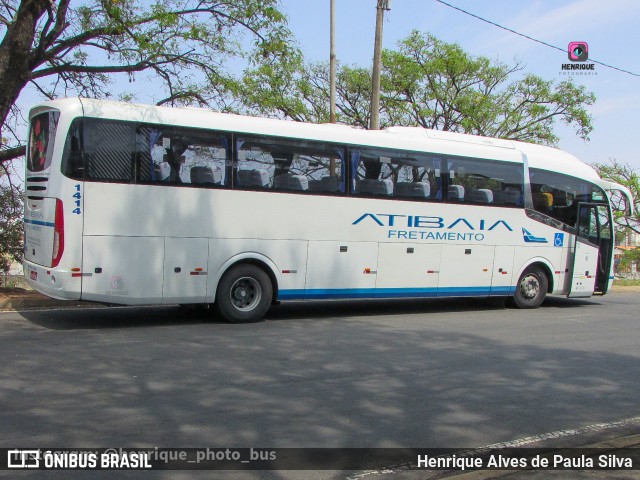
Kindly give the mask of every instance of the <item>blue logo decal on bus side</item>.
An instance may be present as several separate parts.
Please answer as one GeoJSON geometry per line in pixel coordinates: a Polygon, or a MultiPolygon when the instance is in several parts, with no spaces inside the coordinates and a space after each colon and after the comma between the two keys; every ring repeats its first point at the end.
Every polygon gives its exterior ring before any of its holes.
{"type": "Polygon", "coordinates": [[[527,230],[524,228],[522,228],[522,232],[524,240],[527,243],[548,243],[547,239],[543,237],[537,237],[532,234],[527,230]]]}
{"type": "Polygon", "coordinates": [[[563,247],[564,245],[564,233],[555,233],[554,238],[554,246],[557,247],[563,247]]]}

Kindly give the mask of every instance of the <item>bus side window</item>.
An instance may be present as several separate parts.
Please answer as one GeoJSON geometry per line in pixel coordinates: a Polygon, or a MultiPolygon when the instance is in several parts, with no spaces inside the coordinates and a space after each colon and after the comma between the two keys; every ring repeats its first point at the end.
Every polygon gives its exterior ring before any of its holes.
{"type": "Polygon", "coordinates": [[[61,167],[63,174],[70,178],[81,180],[84,179],[84,161],[82,153],[82,129],[83,119],[75,119],[72,123],[65,143],[61,167]]]}
{"type": "Polygon", "coordinates": [[[188,183],[194,186],[207,187],[221,187],[227,184],[226,179],[228,150],[227,146],[229,143],[226,137],[217,134],[214,136],[191,135],[183,140],[188,144],[182,154],[184,159],[181,176],[183,182],[188,183]]]}
{"type": "Polygon", "coordinates": [[[209,132],[193,129],[187,129],[175,127],[155,127],[151,126],[138,128],[138,152],[141,175],[137,176],[140,182],[159,182],[176,185],[189,185],[205,187],[220,187],[226,184],[229,151],[228,147],[229,143],[227,137],[216,132],[209,132]]]}
{"type": "Polygon", "coordinates": [[[356,196],[391,198],[415,201],[442,201],[441,159],[424,153],[399,151],[372,147],[360,147],[349,151],[352,168],[352,194],[356,196]]]}
{"type": "Polygon", "coordinates": [[[235,187],[249,189],[270,189],[274,191],[293,193],[316,193],[335,194],[344,193],[344,150],[338,147],[320,142],[304,140],[293,140],[267,137],[255,138],[249,136],[236,139],[237,169],[235,187]]]}
{"type": "Polygon", "coordinates": [[[520,164],[472,158],[457,157],[448,159],[447,164],[448,180],[447,201],[455,203],[459,202],[478,205],[522,207],[523,175],[522,165],[520,164]]]}
{"type": "Polygon", "coordinates": [[[234,186],[247,189],[260,189],[271,188],[273,184],[276,170],[274,158],[268,148],[269,146],[260,145],[259,141],[257,142],[245,139],[240,138],[236,139],[237,165],[236,176],[234,186]]]}
{"type": "Polygon", "coordinates": [[[597,186],[589,182],[565,175],[540,169],[530,169],[530,178],[534,209],[551,217],[571,227],[575,227],[578,219],[578,213],[579,203],[588,203],[593,201],[594,196],[604,198],[604,192],[597,186]]]}
{"type": "Polygon", "coordinates": [[[393,172],[386,164],[392,160],[388,157],[378,155],[381,152],[373,152],[369,150],[362,149],[359,153],[359,161],[356,173],[354,194],[358,196],[378,196],[387,197],[392,196],[394,191],[393,172]]]}
{"type": "Polygon", "coordinates": [[[134,124],[127,122],[84,118],[83,143],[86,164],[85,179],[91,181],[100,181],[130,183],[133,179],[136,135],[134,124]]]}

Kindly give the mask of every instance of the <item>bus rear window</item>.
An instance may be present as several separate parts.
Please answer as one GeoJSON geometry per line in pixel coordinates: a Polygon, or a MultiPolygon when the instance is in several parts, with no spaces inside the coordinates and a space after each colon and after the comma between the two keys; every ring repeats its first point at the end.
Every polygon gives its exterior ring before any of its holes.
{"type": "Polygon", "coordinates": [[[43,171],[49,167],[51,163],[56,128],[59,116],[59,112],[53,111],[34,116],[31,121],[28,152],[27,159],[27,168],[29,172],[39,172],[43,171]]]}

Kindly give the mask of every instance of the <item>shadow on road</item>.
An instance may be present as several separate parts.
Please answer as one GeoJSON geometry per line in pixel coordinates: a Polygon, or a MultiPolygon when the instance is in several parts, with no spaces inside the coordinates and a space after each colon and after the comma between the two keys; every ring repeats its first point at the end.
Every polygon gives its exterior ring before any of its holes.
{"type": "Polygon", "coordinates": [[[20,311],[21,315],[30,322],[38,326],[53,330],[104,329],[122,329],[197,324],[217,321],[210,310],[190,309],[177,306],[145,306],[141,307],[103,307],[98,308],[42,310],[20,311]]]}
{"type": "Polygon", "coordinates": [[[464,448],[637,415],[640,386],[640,359],[635,349],[636,330],[629,329],[630,322],[610,317],[600,330],[574,321],[545,321],[558,307],[581,314],[587,305],[592,318],[603,316],[607,303],[553,298],[542,309],[526,312],[497,308],[477,300],[291,303],[273,309],[265,322],[249,325],[212,324],[208,312],[184,311],[177,307],[129,308],[23,313],[32,325],[5,332],[0,352],[2,400],[0,445],[7,447],[18,445],[56,446],[201,447],[434,447],[464,448]],[[384,312],[394,318],[372,318],[384,312]],[[604,331],[609,338],[599,342],[604,331]]]}
{"type": "MultiPolygon", "coordinates": [[[[201,307],[155,306],[143,307],[109,307],[90,309],[69,310],[65,309],[26,311],[19,312],[24,318],[38,326],[54,330],[103,329],[136,328],[145,327],[210,323],[226,323],[222,319],[217,317],[212,309],[201,307]]],[[[272,307],[265,319],[269,321],[279,321],[295,319],[321,319],[385,315],[455,312],[496,310],[508,312],[512,309],[505,309],[503,299],[447,298],[449,299],[410,299],[286,302],[272,307]]],[[[541,308],[559,308],[578,309],[585,306],[598,305],[597,299],[584,300],[550,297],[545,302],[541,308]]]]}
{"type": "MultiPolygon", "coordinates": [[[[466,298],[448,298],[444,299],[412,299],[390,300],[374,300],[315,302],[286,302],[271,309],[267,316],[267,320],[283,320],[299,318],[324,318],[362,316],[433,313],[476,311],[510,311],[511,309],[505,307],[505,299],[497,298],[488,299],[466,298]]],[[[548,298],[541,308],[578,308],[589,305],[593,305],[595,301],[588,301],[562,298],[548,298]]]]}

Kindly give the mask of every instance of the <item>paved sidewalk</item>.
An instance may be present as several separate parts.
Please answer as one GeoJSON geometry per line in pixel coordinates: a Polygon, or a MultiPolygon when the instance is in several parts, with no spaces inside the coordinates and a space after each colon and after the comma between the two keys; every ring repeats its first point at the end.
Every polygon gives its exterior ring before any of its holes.
{"type": "Polygon", "coordinates": [[[11,311],[28,310],[52,308],[66,308],[89,307],[101,306],[102,305],[90,302],[78,301],[69,301],[52,299],[36,291],[19,288],[4,288],[0,290],[0,311],[11,311]]]}

